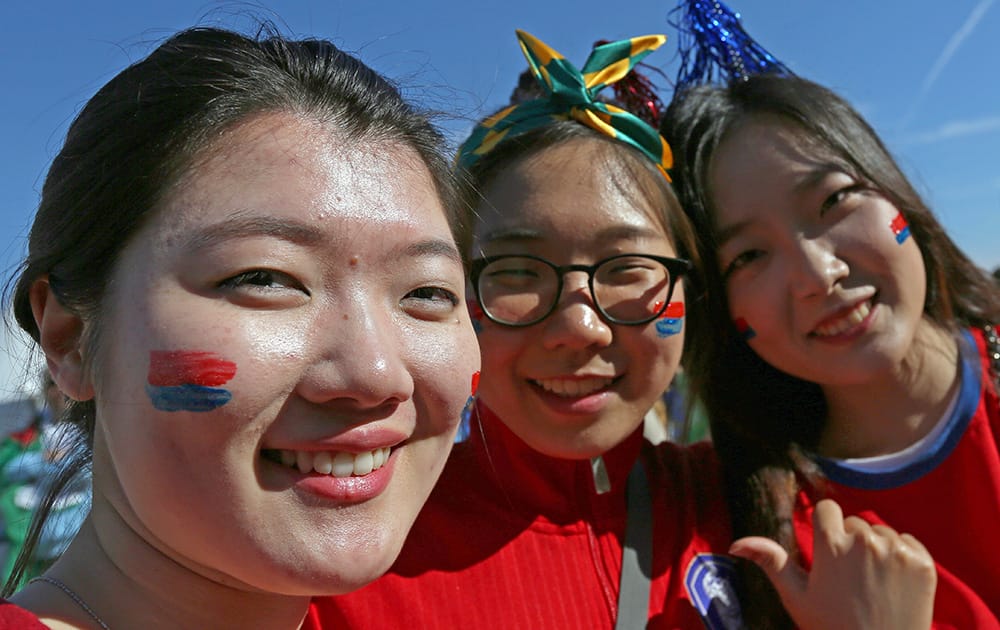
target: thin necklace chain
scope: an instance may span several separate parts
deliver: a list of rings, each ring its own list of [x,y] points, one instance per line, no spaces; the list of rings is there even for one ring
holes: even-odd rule
[[[81,608],[104,630],[110,630],[109,626],[106,624],[86,602],[63,582],[55,578],[43,575],[32,579],[28,583],[39,582],[43,582],[51,584],[61,590],[68,596]]]
[[[472,414],[470,414],[470,423],[472,420],[471,415],[475,415],[475,421],[484,446],[485,453],[494,477],[499,487],[505,498],[512,513],[518,513],[504,486],[502,478],[494,463],[485,434],[482,421],[479,412],[479,405],[477,400],[472,409]]]

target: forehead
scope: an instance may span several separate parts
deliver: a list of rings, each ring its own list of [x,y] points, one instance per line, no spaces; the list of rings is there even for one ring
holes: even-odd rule
[[[267,113],[237,125],[195,157],[190,167],[168,191],[156,216],[160,229],[168,233],[224,220],[227,215],[262,215],[298,221],[335,233],[343,221],[368,224],[401,225],[450,234],[439,196],[426,166],[414,150],[397,142],[352,139],[330,125],[290,113]]]
[[[644,190],[642,183],[649,173],[630,172],[628,160],[613,157],[599,141],[577,139],[552,146],[513,163],[497,175],[483,192],[483,198],[477,209],[477,218],[474,232],[476,243],[482,245],[510,235],[529,234],[534,238],[584,246],[612,237],[623,238],[632,233],[650,239],[669,240],[662,216],[664,210],[656,205],[660,194]]]
[[[803,190],[827,173],[844,170],[830,150],[824,148],[797,126],[773,116],[759,116],[749,119],[732,130],[722,139],[709,165],[708,182],[715,211],[723,215],[731,208],[753,203],[755,199],[790,195]]]

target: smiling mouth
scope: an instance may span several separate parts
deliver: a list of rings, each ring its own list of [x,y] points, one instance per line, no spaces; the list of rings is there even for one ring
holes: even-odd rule
[[[590,377],[577,379],[554,378],[550,379],[528,380],[533,384],[554,395],[570,398],[589,395],[607,388],[620,378],[600,377]]]
[[[820,337],[827,337],[839,335],[856,326],[865,320],[871,312],[872,306],[871,299],[860,303],[843,316],[832,321],[817,326],[811,334]]]
[[[382,467],[388,461],[391,451],[391,447],[384,447],[361,453],[352,453],[340,451],[309,451],[274,449],[264,449],[260,452],[264,458],[288,468],[297,468],[302,474],[315,473],[341,478],[366,475]]]

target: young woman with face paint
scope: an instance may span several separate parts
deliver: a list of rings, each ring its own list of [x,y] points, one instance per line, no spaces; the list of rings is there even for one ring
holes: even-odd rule
[[[937,562],[938,585],[934,620],[946,627],[996,627],[1000,608],[1000,558],[990,540],[1000,516],[1000,412],[997,400],[997,370],[1000,359],[993,323],[1000,321],[1000,289],[957,248],[906,179],[873,130],[848,103],[820,85],[792,76],[756,75],[721,86],[702,86],[678,94],[660,127],[677,152],[675,186],[698,231],[704,268],[695,291],[704,298],[691,304],[687,372],[711,417],[713,438],[726,464],[737,535],[760,534],[776,539],[809,564],[812,544],[808,520],[818,498],[833,497],[849,513],[913,534],[925,544]],[[748,619],[772,615],[761,575],[749,581]]]
[[[455,240],[459,196],[438,133],[384,78],[324,40],[293,41],[270,33],[254,39],[219,29],[199,28],[178,33],[100,89],[77,117],[46,178],[24,268],[13,290],[13,308],[19,324],[39,343],[57,385],[73,400],[72,416],[87,436],[61,483],[83,466],[93,466],[93,503],[89,517],[65,554],[49,571],[20,590],[0,611],[2,627],[145,628],[300,627],[311,595],[348,592],[388,569],[446,460],[480,357],[465,305],[463,265]]]
[[[394,567],[384,578],[350,595],[316,600],[310,627],[360,627],[381,611],[380,627],[467,628],[741,628],[740,604],[731,582],[730,529],[717,462],[708,443],[686,448],[643,441],[642,416],[671,382],[682,352],[687,292],[682,280],[692,267],[677,254],[692,250],[690,229],[665,177],[670,151],[650,124],[592,96],[606,84],[621,79],[636,62],[664,41],[657,35],[599,45],[581,71],[526,32],[518,37],[544,96],[511,107],[484,121],[462,147],[459,159],[479,189],[468,251],[473,299],[470,303],[483,355],[483,370],[468,441],[458,445]],[[862,536],[886,548],[904,541],[893,533],[842,520],[836,504],[824,503],[819,511],[817,539],[827,543],[810,581],[801,572],[776,572],[777,584],[802,613],[802,626],[873,627],[926,627],[927,609],[901,598],[904,583],[918,599],[933,588],[930,558],[896,555],[875,589],[897,598],[877,610],[890,621],[831,615],[872,584],[876,573],[859,570],[871,550],[857,544]],[[733,550],[753,554],[753,541]]]

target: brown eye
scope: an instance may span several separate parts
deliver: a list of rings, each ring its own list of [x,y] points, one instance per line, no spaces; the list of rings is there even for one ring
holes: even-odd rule
[[[723,279],[726,280],[733,274],[764,255],[763,250],[754,249],[739,252],[725,267],[723,273]]]
[[[820,216],[824,215],[830,210],[847,200],[853,195],[863,191],[867,188],[863,184],[857,183],[839,189],[824,200],[820,212]]]
[[[311,293],[299,282],[293,277],[285,273],[268,269],[252,269],[232,276],[218,283],[218,287],[227,290],[242,293],[249,293],[259,295],[267,295],[273,293],[283,293],[291,291],[300,292],[308,297]]]
[[[408,299],[421,300],[435,302],[445,302],[453,307],[459,305],[459,299],[456,294],[446,289],[438,287],[421,287],[408,293],[403,299]]]

